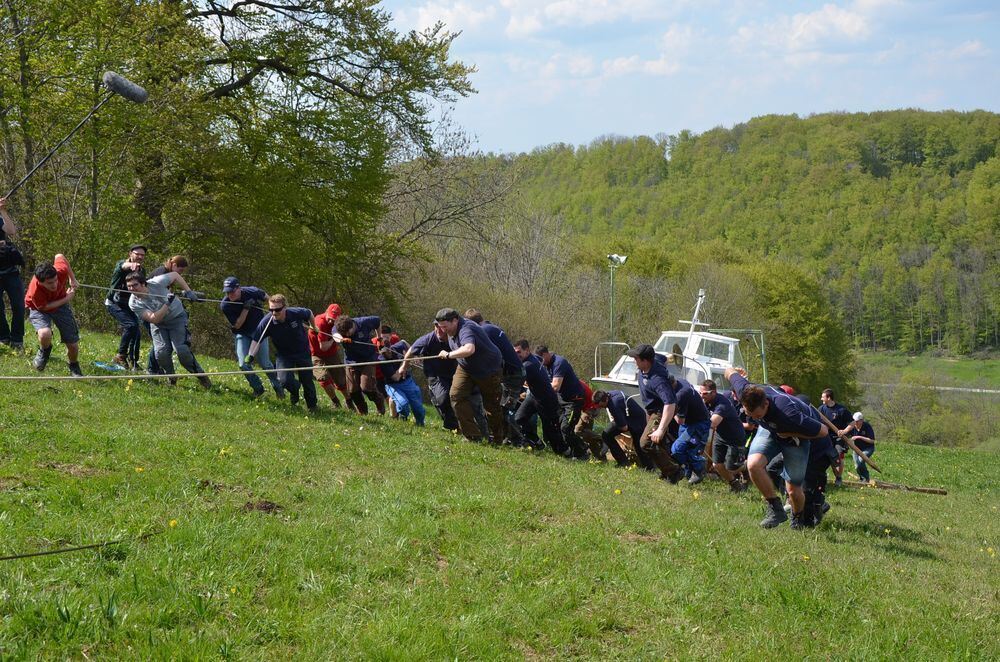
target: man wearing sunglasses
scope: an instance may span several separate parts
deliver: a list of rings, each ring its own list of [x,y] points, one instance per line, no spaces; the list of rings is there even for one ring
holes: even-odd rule
[[[307,330],[311,328],[315,331],[314,317],[310,309],[298,307],[288,307],[286,299],[283,294],[273,294],[268,299],[268,314],[261,319],[253,333],[253,341],[250,346],[247,362],[251,367],[262,341],[270,337],[276,349],[276,366],[279,371],[278,376],[289,396],[290,401],[294,406],[299,400],[300,381],[308,410],[313,413],[317,408],[317,395],[312,370],[313,366],[308,339]],[[310,368],[307,370],[291,370],[295,368]]]

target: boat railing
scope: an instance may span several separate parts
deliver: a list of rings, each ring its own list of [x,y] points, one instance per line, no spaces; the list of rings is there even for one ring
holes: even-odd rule
[[[624,347],[623,355],[631,348],[629,344],[622,342],[605,341],[605,342],[599,342],[595,348],[594,363],[594,373],[595,377],[602,377],[606,376],[602,369],[603,365],[601,349],[605,347]]]

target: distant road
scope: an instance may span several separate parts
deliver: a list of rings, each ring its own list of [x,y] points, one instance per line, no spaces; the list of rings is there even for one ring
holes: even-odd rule
[[[926,385],[914,384],[902,384],[876,383],[860,382],[862,386],[897,387],[912,387],[932,390],[971,393],[977,393],[995,395],[1000,395],[1000,390],[975,388]]]

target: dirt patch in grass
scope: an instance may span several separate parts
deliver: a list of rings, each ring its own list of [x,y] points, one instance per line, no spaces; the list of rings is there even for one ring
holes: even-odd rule
[[[639,543],[651,543],[659,541],[663,536],[659,534],[642,534],[630,532],[619,537],[626,542]]]
[[[9,476],[7,477],[0,477],[0,492],[15,491],[27,487],[21,478]]]
[[[260,500],[256,501],[248,501],[243,507],[244,512],[262,512],[268,514],[275,514],[284,509],[282,506],[268,500]]]
[[[51,462],[40,466],[44,468],[55,470],[68,475],[76,477],[90,477],[100,475],[106,472],[99,469],[71,463],[59,463]]]

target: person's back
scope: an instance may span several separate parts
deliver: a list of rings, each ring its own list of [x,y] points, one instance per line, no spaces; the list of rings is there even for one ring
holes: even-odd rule
[[[551,380],[548,373],[539,358],[532,354],[522,361],[525,373],[525,381],[533,396],[541,402],[549,404],[554,404],[557,399],[557,395],[551,384]]]

